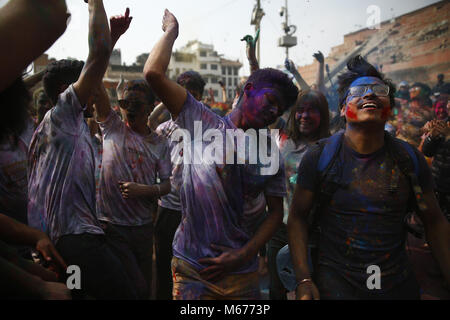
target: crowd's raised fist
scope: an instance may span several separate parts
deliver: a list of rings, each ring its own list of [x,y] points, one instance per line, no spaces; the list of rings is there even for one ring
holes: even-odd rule
[[[177,38],[178,34],[178,29],[179,27],[178,22],[175,16],[167,9],[165,9],[165,12],[163,18],[162,24],[162,28],[164,32],[173,32]]]
[[[130,16],[130,9],[126,8],[125,14],[123,15],[112,16],[110,19],[111,32],[112,38],[118,38],[127,31],[133,18],[133,17]]]
[[[321,51],[319,51],[312,56],[320,63],[324,63],[324,57]]]

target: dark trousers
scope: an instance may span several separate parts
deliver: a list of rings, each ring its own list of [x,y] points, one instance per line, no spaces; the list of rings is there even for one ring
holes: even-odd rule
[[[60,238],[56,244],[56,248],[66,262],[68,266],[75,265],[79,267],[81,272],[81,289],[72,291],[74,298],[80,298],[88,296],[101,300],[118,299],[138,299],[138,293],[131,278],[124,267],[121,261],[114,251],[109,245],[105,235],[95,235],[86,233],[77,235],[67,235]]]
[[[156,261],[156,273],[157,277],[156,282],[156,300],[172,300],[172,289],[173,285],[171,267],[171,261],[173,256],[172,245],[175,233],[181,221],[181,211],[176,211],[161,207],[158,207],[158,216],[155,228],[155,239]]]
[[[107,223],[105,232],[112,247],[122,261],[125,267],[129,272],[133,272],[133,280],[138,289],[139,295],[139,299],[149,299],[151,295],[152,275],[153,251],[153,223],[141,226],[122,226],[114,225]]]
[[[386,292],[380,293],[375,290],[371,292],[364,291],[348,282],[345,278],[332,268],[322,265],[318,267],[316,282],[320,295],[321,300],[420,300],[420,289],[413,273],[402,283],[398,285]]]
[[[270,241],[268,243],[267,254],[269,275],[270,279],[269,294],[270,300],[287,300],[287,291],[284,287],[280,279],[278,274],[276,260],[279,250],[288,244],[287,234],[287,230],[286,225],[282,224]]]

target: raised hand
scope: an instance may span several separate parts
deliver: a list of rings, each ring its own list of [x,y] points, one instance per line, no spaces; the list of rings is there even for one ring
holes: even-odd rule
[[[120,37],[127,31],[133,18],[133,17],[129,16],[130,12],[130,8],[126,8],[125,14],[123,15],[112,16],[110,19],[111,37],[112,43],[115,44]]]
[[[164,32],[171,33],[177,38],[179,33],[179,25],[177,20],[175,16],[167,9],[165,9],[165,12],[163,18],[162,25],[162,29]]]
[[[259,38],[259,36],[260,30],[258,29],[254,39],[251,35],[247,35],[242,38],[241,41],[245,41],[247,44],[247,57],[250,65],[251,73],[256,72],[254,71],[259,70],[259,63],[256,56],[256,45]]]
[[[324,57],[321,51],[316,52],[318,53],[313,54],[313,57],[321,64],[325,63],[324,62]]]
[[[292,74],[297,71],[296,67],[293,61],[289,59],[286,59],[285,62],[285,66],[288,71]]]

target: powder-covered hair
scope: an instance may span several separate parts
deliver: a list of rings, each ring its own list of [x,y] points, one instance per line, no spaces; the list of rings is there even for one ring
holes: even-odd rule
[[[274,87],[278,89],[282,94],[286,102],[286,110],[296,103],[298,93],[298,89],[289,77],[288,75],[281,71],[275,69],[269,68],[263,68],[265,69],[260,69],[251,74],[246,84],[250,83],[256,88],[261,88],[265,86]]]
[[[357,79],[361,77],[374,77],[378,78],[388,85],[390,90],[389,93],[390,102],[392,107],[395,106],[395,95],[396,89],[394,85],[391,80],[385,78],[384,74],[380,73],[374,66],[367,62],[364,58],[358,55],[349,60],[347,64],[347,71],[339,75],[338,80],[338,90],[340,105],[340,109],[344,106],[347,96],[348,90],[351,84]]]

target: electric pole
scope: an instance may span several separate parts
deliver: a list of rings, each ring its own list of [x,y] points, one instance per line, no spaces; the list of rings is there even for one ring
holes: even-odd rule
[[[255,35],[260,28],[261,21],[265,13],[261,7],[261,1],[257,0],[255,6],[253,10],[251,21],[251,25],[255,25]],[[256,52],[256,56],[260,66],[261,66],[260,54],[260,50],[261,34],[260,35],[259,39],[257,42]]]
[[[286,59],[290,58],[289,57],[289,48],[293,47],[297,45],[297,38],[292,35],[297,31],[297,27],[294,25],[289,25],[288,2],[288,0],[285,0],[285,7],[280,8],[280,15],[281,17],[285,16],[285,21],[286,22],[282,23],[282,28],[285,34],[285,35],[279,38],[279,47],[284,47],[286,51]]]

